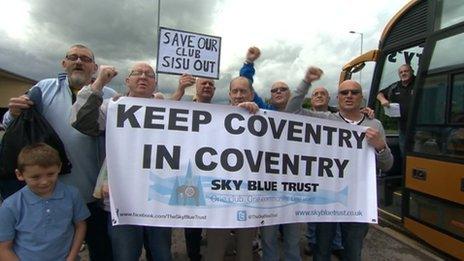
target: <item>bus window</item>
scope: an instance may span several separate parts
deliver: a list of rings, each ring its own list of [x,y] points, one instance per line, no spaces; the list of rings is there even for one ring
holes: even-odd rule
[[[460,73],[462,74],[455,75],[453,81],[453,86],[451,104],[451,118],[450,116],[451,123],[459,123],[464,124],[464,73]]]
[[[429,68],[431,70],[437,68],[448,66],[451,66],[464,63],[464,51],[462,47],[462,43],[464,42],[464,33],[463,33],[447,38],[437,41],[434,50],[431,60]]]
[[[446,104],[446,91],[447,75],[439,75],[426,78],[424,85],[422,88],[418,98],[419,103],[418,106],[418,113],[417,124],[444,124],[446,107],[442,105]],[[431,107],[434,110],[430,110]]]
[[[393,83],[397,82],[399,79],[398,73],[398,69],[401,65],[406,64],[410,64],[414,71],[417,71],[420,55],[421,57],[423,49],[422,45],[418,45],[413,47],[397,51],[392,52],[387,55],[383,68],[382,77],[380,81],[379,90],[385,89]]]
[[[422,127],[417,127],[413,133],[412,146],[412,150],[415,152],[421,153],[429,155],[442,155],[443,149],[443,143],[446,141],[443,137],[444,133],[443,128],[437,127],[428,127],[420,126]]]
[[[416,123],[417,125],[412,135],[413,139],[410,141],[413,151],[430,155],[442,155],[444,150],[444,145],[446,141],[445,131],[442,127],[432,126],[429,125],[445,124],[446,107],[442,105],[446,103],[446,92],[447,74],[426,77],[423,87],[417,98],[418,104]],[[433,107],[433,111],[429,109]]]
[[[442,106],[446,101],[446,91],[447,75],[438,75],[426,78],[422,91],[418,97],[419,105],[417,115],[417,125],[413,131],[412,150],[416,152],[431,155],[440,155],[458,158],[464,158],[464,128],[461,126],[454,126],[464,124],[464,73],[460,73],[453,76],[451,91],[451,108],[449,122],[445,122],[446,106]],[[428,108],[434,108],[434,110],[426,109]]]
[[[438,4],[442,9],[437,20],[439,23],[437,27],[438,29],[442,29],[447,27],[458,23],[464,21],[464,6],[462,5],[462,1],[458,0],[440,0]]]
[[[396,84],[399,80],[398,70],[401,65],[406,64],[410,64],[414,71],[417,71],[419,62],[419,58],[421,57],[423,49],[423,45],[421,44],[416,46],[392,52],[387,55],[383,67],[382,76],[380,80],[379,91],[380,91],[392,85]],[[378,112],[376,116],[382,123],[387,134],[398,134],[398,129],[397,118],[391,118],[385,115],[382,107],[379,102],[376,102],[375,111]]]
[[[451,129],[447,138],[446,145],[446,150],[448,155],[452,157],[464,159],[464,128],[457,128],[457,127]]]
[[[362,68],[362,74],[363,76],[361,80],[361,72],[359,72],[361,83],[363,90],[364,94],[365,92],[364,98],[366,103],[364,104],[369,104],[369,95],[371,87],[371,82],[369,78],[364,76],[367,75],[373,75],[375,67],[375,63],[371,62],[366,62],[364,68]]]
[[[464,125],[464,73],[454,75],[452,83],[451,111],[450,122],[454,124]],[[446,147],[447,154],[452,157],[464,158],[464,127],[454,127],[450,130],[447,138]]]

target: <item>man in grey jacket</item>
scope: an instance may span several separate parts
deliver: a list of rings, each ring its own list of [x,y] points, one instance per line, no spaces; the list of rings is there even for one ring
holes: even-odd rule
[[[390,169],[393,163],[393,157],[387,144],[383,127],[380,121],[366,117],[360,110],[363,98],[361,85],[357,82],[352,80],[348,80],[341,83],[338,88],[338,96],[339,112],[335,113],[325,112],[316,112],[302,108],[303,101],[305,96],[309,91],[311,79],[317,76],[317,68],[310,67],[306,73],[305,77],[293,94],[287,105],[286,111],[298,114],[341,121],[351,124],[370,127],[366,131],[366,137],[368,144],[375,148],[376,167],[384,171]],[[368,231],[368,223],[341,222],[342,236],[342,242],[344,249],[343,256],[343,260],[361,260],[362,242]],[[313,260],[330,260],[331,256],[331,242],[336,230],[336,223],[332,222],[318,223],[316,227],[316,245]]]
[[[114,260],[138,260],[141,254],[143,245],[146,244],[145,248],[150,250],[153,259],[156,260],[168,261],[172,260],[171,251],[171,228],[167,227],[154,227],[130,225],[109,226],[109,233],[113,250],[113,256]],[[114,67],[102,65],[98,75],[94,83],[83,87],[81,91],[77,94],[77,100],[73,105],[71,119],[73,127],[85,134],[92,136],[97,136],[101,134],[105,131],[108,99],[103,100],[101,91],[103,86],[107,84],[118,74]],[[156,98],[155,93],[157,81],[156,75],[153,69],[148,63],[142,62],[138,62],[133,65],[129,74],[125,79],[125,83],[128,90],[127,96],[131,97],[146,98]],[[144,243],[144,233],[148,239]]]

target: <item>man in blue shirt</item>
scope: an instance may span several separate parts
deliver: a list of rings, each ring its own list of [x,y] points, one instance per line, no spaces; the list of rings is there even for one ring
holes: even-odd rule
[[[265,101],[254,91],[253,101],[257,104],[259,108],[263,109],[279,111],[284,111],[287,103],[290,97],[290,90],[288,86],[285,82],[281,81],[277,81],[272,84],[271,89],[271,98],[269,103]],[[240,76],[244,77],[248,79],[251,85],[253,84],[254,80],[253,78],[255,73],[254,62],[259,58],[261,53],[258,47],[250,47],[247,52],[246,59],[240,71]]]

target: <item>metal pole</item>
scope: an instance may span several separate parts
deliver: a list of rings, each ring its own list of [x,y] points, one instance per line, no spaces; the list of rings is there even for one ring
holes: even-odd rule
[[[161,0],[158,0],[157,17],[157,22],[155,34],[155,39],[156,39],[155,43],[155,47],[156,61],[158,60],[158,47],[159,39],[157,39],[159,31],[160,25],[160,16]],[[157,68],[154,70],[157,71]],[[156,65],[158,66],[157,62]]]

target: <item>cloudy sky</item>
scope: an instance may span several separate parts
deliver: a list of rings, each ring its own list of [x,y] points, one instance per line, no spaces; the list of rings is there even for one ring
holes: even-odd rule
[[[220,79],[216,84],[217,88],[215,102],[226,102],[228,82],[238,74],[248,47],[254,45],[261,49],[262,55],[256,63],[255,88],[264,97],[269,97],[269,88],[273,81],[282,80],[295,87],[309,65],[317,65],[325,71],[324,78],[316,85],[323,85],[333,91],[337,85],[339,73],[343,65],[360,53],[360,35],[348,33],[352,30],[364,33],[363,51],[376,48],[381,33],[388,20],[408,1],[404,0],[340,0],[306,1],[288,0],[284,1],[266,0],[161,0],[161,26],[222,37]],[[125,1],[103,0],[58,1],[54,0],[0,0],[0,36],[0,68],[37,80],[54,76],[61,71],[60,61],[69,46],[75,43],[82,43],[89,46],[95,52],[97,64],[115,65],[121,73],[111,83],[116,90],[122,88],[124,79],[131,64],[136,61],[148,61],[154,65],[156,60],[157,24],[157,0],[137,0]],[[167,94],[172,93],[177,85],[178,75],[159,75],[159,90]],[[370,82],[368,73],[363,73],[362,82],[367,88]]]

